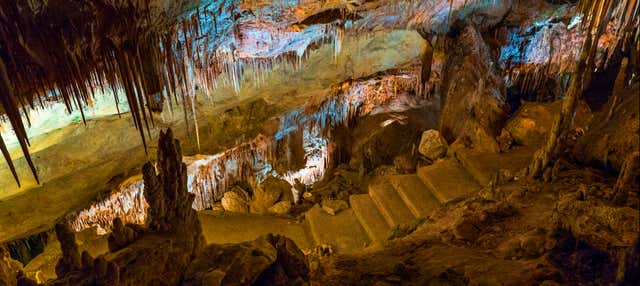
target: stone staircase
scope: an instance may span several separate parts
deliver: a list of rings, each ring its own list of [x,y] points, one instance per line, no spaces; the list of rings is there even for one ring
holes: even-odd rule
[[[353,253],[373,244],[385,242],[395,227],[412,224],[416,219],[426,217],[443,205],[474,193],[492,181],[498,171],[505,168],[514,174],[527,165],[533,153],[533,148],[517,147],[506,153],[494,154],[476,153],[470,150],[459,150],[454,157],[441,159],[431,165],[419,168],[415,174],[388,176],[379,183],[370,185],[368,193],[351,195],[349,201],[351,208],[339,212],[335,215],[328,215],[318,204],[305,213],[305,220],[298,222],[285,218],[244,214],[224,213],[215,215],[210,212],[199,212],[205,237],[209,243],[227,243],[247,241],[268,233],[277,233],[291,237],[302,249],[311,249],[318,245],[330,245],[339,253]]]
[[[533,153],[533,149],[525,147],[518,147],[508,152],[497,154],[476,153],[471,150],[459,150],[454,158],[444,158],[431,165],[419,168],[416,174],[387,176],[381,183],[370,185],[368,194],[351,195],[349,201],[352,209],[344,210],[333,216],[326,213],[317,205],[307,212],[306,219],[309,223],[311,235],[316,245],[327,244],[333,246],[337,252],[347,253],[355,251],[372,244],[386,241],[394,228],[412,223],[416,219],[425,217],[444,204],[469,195],[489,184],[501,169],[509,170],[514,174],[527,165]]]

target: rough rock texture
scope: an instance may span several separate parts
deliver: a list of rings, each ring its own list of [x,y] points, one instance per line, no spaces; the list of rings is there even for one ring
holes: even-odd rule
[[[299,129],[286,135],[282,139],[277,141],[276,150],[276,157],[277,159],[274,163],[274,168],[278,173],[283,174],[289,171],[299,170],[305,166],[306,161],[303,138],[303,129],[299,127]]]
[[[465,206],[461,216],[454,221],[450,227],[452,235],[458,240],[469,242],[475,242],[486,228],[499,221],[512,216],[517,213],[517,209],[508,203],[504,202],[492,202],[481,200],[476,201],[465,202]]]
[[[22,264],[19,262],[11,258],[8,251],[2,246],[0,246],[0,285],[13,286],[17,285],[18,272],[22,270]]]
[[[222,207],[226,211],[242,213],[248,213],[248,207],[246,199],[244,198],[236,192],[232,191],[228,191],[230,192],[226,192],[221,200]]]
[[[571,193],[560,197],[556,207],[557,211],[556,221],[565,229],[571,229],[572,233],[577,237],[600,249],[610,251],[613,255],[618,250],[631,246],[640,230],[638,223],[640,220],[637,210],[629,207],[620,207],[604,205],[597,200],[581,198],[581,194]]]
[[[187,173],[186,166],[182,161],[182,153],[179,141],[173,138],[171,128],[165,133],[161,132],[159,141],[158,152],[157,172],[153,164],[148,163],[143,166],[143,177],[145,184],[144,194],[146,199],[149,204],[148,219],[148,226],[151,231],[175,233],[179,231],[188,230],[188,233],[194,234],[192,238],[196,243],[194,249],[198,249],[199,245],[202,241],[201,230],[196,211],[191,207],[195,196],[187,191]]]
[[[294,202],[294,198],[291,184],[285,180],[280,178],[272,177],[268,177],[262,184],[264,189],[268,192],[276,193],[280,192],[281,194],[278,199],[281,201],[287,201]]]
[[[608,253],[594,246],[583,240],[576,238],[570,231],[564,230],[559,230],[555,233],[556,245],[550,255],[551,262],[564,272],[567,280],[578,285],[590,284],[595,285],[612,285],[615,280],[617,264]]]
[[[556,114],[560,113],[561,101],[550,103],[546,103],[524,102],[515,114],[510,118],[505,127],[505,128],[511,135],[515,142],[520,145],[531,146],[539,146],[546,138],[546,136],[552,125]]]
[[[434,128],[428,122],[422,121],[413,114],[408,112],[404,114],[408,117],[401,122],[394,120],[389,124],[384,124],[389,118],[383,115],[368,116],[360,122],[358,124],[351,134],[353,141],[346,145],[351,147],[349,165],[354,169],[369,172],[382,165],[393,165],[395,157],[402,154],[410,154],[412,150],[416,148],[422,133],[425,129]],[[345,144],[345,142],[336,142],[336,144]]]
[[[420,141],[419,150],[418,148],[419,153],[431,160],[435,160],[444,156],[446,153],[448,146],[447,142],[441,135],[439,131],[435,130],[428,130],[423,133]]]
[[[285,200],[277,203],[272,206],[268,209],[269,214],[284,215],[290,212],[292,207],[292,202],[290,201]]]
[[[267,213],[269,207],[273,206],[278,200],[282,194],[281,190],[272,188],[267,190],[261,187],[257,187],[254,193],[254,196],[252,200],[249,204],[250,212],[258,214],[263,214]]]
[[[56,265],[55,270],[58,277],[62,277],[71,272],[79,270],[82,268],[81,255],[79,251],[78,246],[75,240],[75,236],[71,229],[67,225],[63,223],[58,223],[55,228],[57,237],[60,243],[63,257],[60,259]]]
[[[492,58],[491,51],[483,39],[481,34],[472,26],[468,26],[448,44],[452,54],[447,55],[447,61],[445,65],[443,91],[443,104],[439,124],[439,128],[444,138],[451,142],[460,137],[467,137],[473,145],[474,149],[491,152],[499,152],[499,146],[495,139],[507,116],[506,110],[504,81],[497,69],[497,64]]]
[[[640,83],[636,83],[632,86],[627,88],[622,87],[617,90],[614,90],[613,94],[606,104],[594,116],[583,136],[579,139],[574,151],[574,155],[583,162],[614,169],[619,171],[628,155],[633,151],[637,151],[640,144],[639,129],[640,131],[640,112],[637,107],[640,106]]]
[[[144,233],[144,229],[140,226],[135,224],[131,224],[123,225],[121,218],[115,218],[113,224],[112,231],[108,238],[108,243],[109,251],[114,252],[123,248],[137,240]]]
[[[123,239],[122,244],[118,243],[116,248],[127,245],[116,252],[111,252],[94,259],[86,253],[80,254],[73,234],[66,225],[59,224],[56,228],[64,256],[55,268],[60,278],[51,284],[55,285],[178,285],[185,270],[194,257],[202,248],[204,241],[200,224],[195,210],[191,208],[194,196],[187,191],[187,180],[186,166],[182,161],[182,155],[179,142],[173,138],[173,133],[169,130],[165,133],[161,131],[158,149],[157,173],[153,164],[147,163],[143,168],[145,187],[145,197],[149,205],[148,227],[137,241],[132,233],[122,236],[128,231],[126,226],[122,226],[120,233],[113,236],[112,242]]]
[[[302,285],[304,281],[308,281],[309,270],[305,256],[297,246],[290,239],[280,236],[267,235],[252,241],[238,244],[220,245],[209,245],[203,251],[193,262],[186,271],[183,285],[281,285]]]
[[[277,178],[269,177],[255,190],[253,198],[249,204],[250,213],[262,214],[266,214],[271,207],[279,201],[285,201],[294,202],[292,187],[287,181]]]

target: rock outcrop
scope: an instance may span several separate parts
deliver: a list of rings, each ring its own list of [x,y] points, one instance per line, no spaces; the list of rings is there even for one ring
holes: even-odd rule
[[[579,138],[578,142],[573,153],[577,158],[586,163],[619,171],[630,153],[637,151],[640,144],[640,139],[638,131],[640,130],[640,112],[637,110],[640,105],[640,83],[636,83],[630,87],[621,86],[614,90],[613,94],[606,104],[595,114],[583,136]]]
[[[269,213],[269,209],[279,202],[283,201],[294,202],[292,190],[292,186],[285,180],[273,177],[269,177],[259,186],[255,189],[253,198],[249,203],[249,209],[251,213],[261,214],[265,214]]]
[[[267,235],[253,241],[230,245],[209,245],[203,251],[193,262],[186,271],[183,285],[188,286],[223,285],[304,285],[309,278],[309,269],[305,256],[292,240],[278,235]]]
[[[195,210],[191,207],[195,196],[187,191],[187,177],[186,166],[182,161],[182,154],[179,142],[173,138],[173,133],[169,130],[160,134],[157,167],[150,163],[143,165],[143,176],[145,184],[144,194],[149,206],[147,226],[144,230],[122,225],[121,221],[116,219],[117,230],[110,236],[110,252],[94,259],[85,252],[80,254],[73,234],[66,224],[57,224],[56,233],[61,245],[63,256],[56,268],[59,279],[51,283],[55,285],[179,285],[182,275],[189,264],[204,245],[201,226]]]
[[[444,79],[442,90],[443,99],[439,127],[441,133],[447,141],[452,142],[460,138],[467,138],[472,144],[474,149],[490,152],[499,152],[500,150],[495,138],[499,133],[507,116],[507,108],[504,81],[491,55],[491,51],[478,30],[473,26],[466,26],[462,32],[448,44],[452,53],[447,55],[447,60],[445,64]]]
[[[121,249],[134,242],[144,233],[144,229],[140,226],[135,224],[130,224],[124,225],[119,217],[114,219],[112,232],[108,238],[108,243],[109,251],[114,252]]]
[[[236,192],[232,190],[233,191],[226,192],[223,196],[221,200],[221,205],[225,211],[241,213],[247,213],[248,209],[247,200],[240,195]]]
[[[148,226],[123,225],[120,219],[114,219],[114,231],[109,238],[109,253],[93,258],[86,252],[80,253],[74,234],[66,224],[57,224],[56,231],[64,256],[55,268],[59,279],[47,283],[53,285],[182,285],[302,285],[309,281],[309,271],[304,253],[289,239],[281,236],[265,236],[251,242],[236,244],[205,246],[200,223],[196,211],[191,207],[195,196],[187,191],[186,166],[182,161],[180,145],[170,130],[160,135],[157,167],[150,163],[145,164],[143,170],[145,185],[145,197],[149,204]],[[8,276],[10,281],[16,281],[17,270],[4,266],[4,260],[0,260],[1,275]],[[282,196],[283,190],[279,189],[276,201]],[[288,199],[280,201],[289,203]],[[5,271],[12,276],[4,275]]]
[[[19,273],[22,269],[22,264],[19,262],[11,258],[8,251],[2,246],[0,246],[0,285],[13,286],[17,285],[17,281]]]
[[[525,102],[507,123],[505,128],[510,134],[515,142],[520,145],[529,146],[539,146],[546,138],[548,132],[552,126],[554,118],[560,112],[561,102],[546,103]]]

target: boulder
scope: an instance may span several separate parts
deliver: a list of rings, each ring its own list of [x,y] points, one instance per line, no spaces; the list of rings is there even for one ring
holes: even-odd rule
[[[335,215],[336,214],[342,210],[349,208],[348,204],[344,201],[342,200],[324,199],[322,202],[322,209],[327,213],[331,215]]]
[[[253,285],[260,274],[267,269],[270,265],[274,263],[277,257],[277,251],[263,236],[253,241],[236,244],[219,245],[215,244],[208,245],[187,268],[183,285],[210,285],[205,283],[212,282],[212,280],[221,280],[221,285]],[[224,278],[220,278],[224,272]]]
[[[285,180],[280,178],[273,177],[269,177],[261,184],[266,192],[272,193],[274,197],[277,194],[281,194],[275,199],[280,200],[284,200],[294,202],[294,198],[291,184]]]
[[[248,213],[248,208],[246,200],[242,196],[235,192],[230,191],[225,193],[221,201],[222,206],[225,211],[241,213]]]
[[[418,150],[420,154],[433,161],[444,156],[446,154],[448,146],[447,141],[441,135],[439,131],[431,129],[423,132]]]
[[[277,235],[266,235],[252,241],[236,244],[217,245],[213,244],[206,247],[203,252],[199,254],[186,271],[182,286],[205,285],[304,285],[309,278],[308,264],[304,255],[291,239]]]
[[[265,189],[261,186],[258,186],[254,192],[254,196],[252,200],[249,204],[249,208],[251,213],[262,214],[266,214],[269,208],[275,204],[279,199],[282,194],[282,190],[277,188],[273,188]]]
[[[435,127],[431,124],[418,118],[418,116],[408,112],[405,112],[407,119],[401,122],[397,120],[390,121],[391,123],[384,125],[385,121],[389,120],[389,116],[384,114],[377,114],[369,116],[363,118],[350,133],[352,140],[347,146],[352,146],[351,150],[343,150],[344,146],[337,145],[333,148],[337,150],[335,155],[345,154],[349,161],[350,169],[368,173],[380,166],[385,165],[393,165],[395,157],[404,154],[410,154],[415,148],[423,131]]]
[[[548,132],[551,128],[555,117],[559,114],[561,107],[561,101],[557,101],[550,103],[524,102],[515,114],[510,118],[505,127],[513,139],[516,144],[527,146],[538,146],[543,143],[546,138]]]
[[[304,254],[290,238],[278,235],[267,235],[266,238],[277,250],[277,257],[275,262],[265,271],[258,277],[256,284],[281,286],[290,285],[307,285],[309,278],[309,264]]]
[[[114,252],[123,248],[132,243],[136,240],[143,235],[144,231],[141,226],[133,224],[124,225],[120,218],[115,218],[113,222],[113,226],[111,234],[108,237],[108,245],[109,251]]]
[[[291,201],[284,200],[286,201],[281,201],[268,208],[268,212],[271,214],[282,215],[288,214],[291,211],[292,205]]]
[[[454,39],[450,42],[449,53],[445,66],[442,92],[443,100],[439,123],[439,129],[442,135],[448,142],[452,142],[459,138],[468,138],[473,148],[480,151],[496,153],[500,151],[498,144],[495,139],[507,118],[507,107],[504,82],[501,72],[498,71],[496,63],[492,57],[492,52],[481,35],[473,26],[469,25]]]
[[[506,129],[502,129],[501,134],[497,137],[497,141],[499,145],[500,151],[504,152],[508,151],[512,146],[514,142],[513,138],[509,132]]]

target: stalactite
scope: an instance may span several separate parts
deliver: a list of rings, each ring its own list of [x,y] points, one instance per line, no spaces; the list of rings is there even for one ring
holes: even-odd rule
[[[391,104],[405,93],[414,93],[420,84],[417,78],[419,66],[398,75],[387,75],[376,78],[341,85],[335,89],[335,93],[318,106],[309,106],[303,110],[295,110],[281,116],[279,131],[272,137],[259,135],[251,140],[228,149],[216,155],[206,156],[184,157],[187,167],[187,181],[188,191],[196,195],[192,207],[197,210],[204,210],[212,207],[214,203],[219,201],[233,183],[239,181],[252,182],[255,186],[275,171],[273,165],[278,160],[287,159],[277,157],[276,150],[277,141],[296,132],[302,132],[306,162],[304,167],[297,170],[290,170],[278,175],[293,185],[296,179],[308,184],[318,181],[323,177],[327,169],[330,154],[329,139],[331,130],[337,126],[347,124],[357,117],[375,113],[377,108],[386,104]],[[77,231],[97,226],[101,232],[109,229],[114,218],[118,216],[126,223],[143,223],[146,216],[145,210],[147,205],[142,194],[144,186],[140,177],[136,176],[125,181],[111,194],[71,218],[69,224]],[[288,154],[291,150],[285,150],[284,155]]]
[[[18,186],[19,188],[21,184],[17,175],[15,167],[11,158],[8,150],[1,135],[0,136],[0,150],[2,153],[7,163]]]
[[[24,155],[37,183],[39,184],[39,180],[37,171],[34,165],[28,150],[28,142],[27,135],[21,120],[20,115],[15,102],[13,100],[12,89],[4,62],[0,57],[0,100],[4,109],[15,132]],[[2,149],[3,155],[5,159],[10,167],[18,185],[20,185],[20,183],[13,165],[12,160],[7,151],[5,145]],[[1,144],[4,146],[4,142]]]

